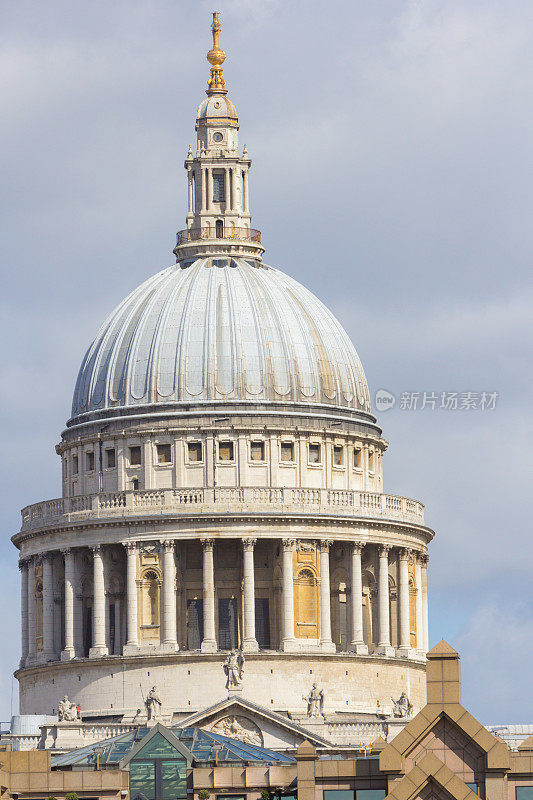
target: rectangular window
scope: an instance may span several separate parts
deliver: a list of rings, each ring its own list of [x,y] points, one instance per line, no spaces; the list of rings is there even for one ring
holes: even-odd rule
[[[171,463],[172,459],[171,452],[171,444],[156,444],[157,454],[157,464],[166,464]]]
[[[199,599],[192,599],[187,601],[187,641],[189,650],[198,650],[200,649],[204,634],[203,611],[203,600]]]
[[[324,790],[323,794],[324,800],[354,800],[354,790]]]
[[[201,462],[203,457],[202,454],[202,442],[188,442],[188,458],[189,462]]]
[[[294,462],[294,442],[281,442],[281,461],[286,462]]]
[[[334,466],[343,466],[343,446],[333,446],[333,462]]]
[[[155,797],[155,761],[137,762],[133,761],[130,765],[130,792],[132,797],[142,794],[150,799]]]
[[[354,468],[358,468],[357,469],[361,468],[362,458],[362,452],[360,448],[356,447],[355,449],[354,447]]]
[[[256,638],[260,649],[266,649],[270,648],[270,627],[269,606],[269,602],[268,598],[255,598],[255,618]]]
[[[368,460],[368,468],[370,472],[373,472],[375,467],[375,456],[374,451],[369,451]]]
[[[116,468],[116,452],[114,448],[109,448],[111,449],[106,449],[105,453],[106,457],[106,468]]]
[[[86,471],[92,471],[94,470],[95,462],[94,452],[90,451],[92,452],[86,452]]]
[[[131,466],[137,466],[141,465],[141,446],[133,446],[129,448],[129,460]]]
[[[321,463],[321,444],[309,444],[309,463],[316,464]]]
[[[263,441],[256,441],[251,443],[251,460],[256,461],[265,461],[265,445]]]
[[[72,470],[73,474],[77,475],[79,470],[78,460],[78,456],[74,455],[72,459]]]
[[[229,441],[219,442],[219,461],[234,461],[234,446],[233,442]]]
[[[533,785],[529,786],[522,786],[516,787],[516,800],[533,800]]]
[[[238,625],[237,602],[236,598],[220,598],[218,604],[218,628],[219,650],[231,650],[237,648],[238,644]]]
[[[213,192],[213,202],[225,202],[225,173],[212,172]]]
[[[355,800],[384,800],[388,792],[384,789],[357,789],[355,793]]]

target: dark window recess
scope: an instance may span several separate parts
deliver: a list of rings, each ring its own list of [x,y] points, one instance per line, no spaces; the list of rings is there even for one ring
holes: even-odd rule
[[[290,462],[294,461],[294,442],[281,442],[281,461]]]
[[[193,650],[199,650],[202,642],[204,633],[203,612],[203,600],[197,599],[193,599],[187,601],[187,637],[188,649]]]
[[[321,444],[309,444],[309,463],[321,463]]]
[[[189,442],[188,445],[188,458],[189,462],[201,462],[203,457],[202,454],[202,442]]]
[[[219,650],[229,650],[236,649],[238,645],[237,612],[237,602],[236,598],[221,598],[218,605],[219,615],[219,623],[218,627],[219,633]]]
[[[343,466],[343,446],[334,446],[333,451],[333,462],[334,466]]]
[[[225,202],[225,173],[220,173],[215,172],[212,174],[213,194],[213,202]]]
[[[78,456],[74,455],[72,459],[72,471],[74,475],[78,474],[79,469]]]
[[[256,461],[265,461],[265,445],[263,441],[256,441],[251,443],[251,460]]]
[[[354,448],[354,467],[356,468],[360,468],[361,466],[362,453],[360,448]]]
[[[256,638],[260,649],[270,649],[270,630],[269,607],[269,602],[268,598],[255,598],[255,616]]]
[[[234,461],[234,444],[230,440],[225,442],[219,442],[219,461]]]
[[[83,644],[84,654],[87,658],[89,655],[89,651],[92,646],[92,622],[93,610],[91,606],[86,606],[84,610]]]
[[[109,448],[111,449],[106,449],[105,453],[106,461],[106,468],[116,468],[116,452],[114,448]]]
[[[139,488],[139,479],[137,478],[133,478],[131,483],[131,487],[133,491],[137,491]]]
[[[164,464],[171,463],[172,459],[171,452],[171,444],[156,444],[157,454],[157,464]]]
[[[129,460],[131,466],[137,466],[141,465],[141,446],[133,446],[129,448],[129,453],[130,457]]]
[[[115,603],[113,602],[109,604],[109,646],[110,644],[109,652],[112,656],[115,652],[115,646],[116,642],[115,639],[116,635],[115,622]]]
[[[86,455],[86,471],[90,471],[94,470],[95,461],[94,452],[87,452]]]

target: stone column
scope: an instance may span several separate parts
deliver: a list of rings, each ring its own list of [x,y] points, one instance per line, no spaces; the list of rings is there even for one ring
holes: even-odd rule
[[[243,553],[243,628],[244,633],[242,650],[245,652],[255,652],[259,650],[258,643],[256,639],[255,618],[255,586],[254,563],[254,550],[257,540],[253,538],[242,539]]]
[[[411,551],[407,549],[400,549],[399,554],[399,590],[398,594],[399,614],[399,654],[406,657],[411,656],[410,631],[410,613],[409,590],[409,561],[411,557]]]
[[[69,548],[62,551],[64,560],[64,648],[61,653],[61,660],[66,661],[70,660],[75,657],[74,632],[74,594],[75,574],[74,551]]]
[[[43,618],[42,622],[43,638],[43,649],[40,657],[44,661],[52,660],[55,656],[54,649],[54,615],[53,576],[52,553],[45,553],[43,556]]]
[[[368,654],[368,646],[364,643],[363,626],[363,591],[361,561],[362,551],[365,545],[365,542],[352,542],[351,567],[351,640],[349,648],[352,652],[359,654]]]
[[[174,551],[174,540],[163,542],[163,574],[162,633],[162,644],[165,650],[178,650],[177,637],[176,598],[175,588],[176,586],[176,573]]]
[[[230,175],[230,171],[229,167],[225,167],[225,202],[226,210],[231,210],[231,190]]]
[[[214,539],[202,539],[203,553],[203,602],[204,624],[204,636],[201,645],[201,652],[205,652],[209,653],[217,651],[216,631],[215,620],[215,595],[214,572]]]
[[[201,170],[201,210],[207,210],[206,199],[207,194],[206,193],[206,171],[202,166]]]
[[[249,201],[248,178],[248,170],[247,167],[244,171],[243,192],[244,198],[243,196],[244,214],[249,216]]]
[[[331,597],[330,580],[329,557],[329,549],[332,544],[332,540],[320,540],[320,649],[326,652],[336,652],[336,647],[332,640],[331,623]]]
[[[424,653],[425,655],[429,650],[429,633],[428,610],[428,595],[427,572],[427,566],[429,558],[426,552],[420,556],[421,563],[422,583],[421,581],[422,591],[422,610]]]
[[[206,194],[206,210],[209,211],[211,210],[212,200],[212,173],[210,168],[206,168],[206,178],[205,182]]]
[[[193,172],[191,167],[188,167],[187,173],[188,179],[188,215],[192,215],[194,210],[193,207]]]
[[[19,562],[19,567],[21,574],[21,651],[20,668],[24,667],[27,659],[29,650],[28,629],[28,625],[29,621],[28,616],[28,559],[21,559]]]
[[[127,637],[126,644],[124,648],[124,655],[130,648],[130,652],[135,651],[139,647],[138,634],[137,585],[137,542],[127,542],[125,545],[127,557],[126,578],[126,631]]]
[[[89,653],[89,658],[97,658],[108,655],[108,649],[106,643],[106,636],[105,613],[106,605],[105,590],[104,569],[102,548],[101,544],[91,547],[93,554],[93,641]]]
[[[416,620],[417,642],[417,650],[419,654],[425,654],[424,643],[423,601],[422,584],[422,576],[421,553],[417,553],[415,563],[416,602]]]
[[[379,545],[378,600],[379,626],[379,639],[376,651],[378,654],[390,656],[395,654],[390,642],[390,611],[388,562],[389,558],[390,545]]]
[[[294,617],[294,589],[293,566],[293,553],[295,541],[291,539],[285,539],[282,543],[282,649],[285,651],[293,651],[297,650],[296,643]]]
[[[30,663],[35,659],[36,651],[36,635],[35,612],[35,557],[31,556],[28,560],[28,660]]]

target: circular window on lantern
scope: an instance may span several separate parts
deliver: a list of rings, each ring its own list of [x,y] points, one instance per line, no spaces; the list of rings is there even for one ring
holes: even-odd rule
[[[216,142],[221,142],[223,139],[223,134],[219,132],[215,132],[213,135],[213,140]]]

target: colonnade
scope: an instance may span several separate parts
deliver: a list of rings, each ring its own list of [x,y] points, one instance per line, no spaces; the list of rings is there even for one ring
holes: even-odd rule
[[[354,541],[342,543],[349,546],[349,584],[346,595],[349,606],[347,617],[348,651],[362,655],[369,653],[364,637],[362,557],[366,546],[378,547],[376,590],[378,638],[374,637],[374,654],[389,656],[408,656],[427,652],[428,644],[426,553],[397,547],[398,628],[397,647],[392,647],[391,638],[389,564],[392,544]],[[22,653],[21,666],[57,659],[59,654],[54,646],[54,595],[52,561],[59,553],[50,552],[37,556],[23,558],[19,563],[21,571]],[[161,590],[160,613],[160,647],[162,651],[178,650],[175,539],[157,543],[160,553]],[[281,592],[279,647],[283,651],[298,652],[301,642],[295,632],[294,573],[294,552],[298,544],[294,538],[280,540]],[[255,601],[256,597],[254,553],[257,538],[242,538],[242,623],[241,646],[246,653],[260,650],[256,635]],[[98,658],[108,655],[106,635],[106,584],[102,544],[90,547],[92,554],[92,644],[88,658]],[[139,595],[138,554],[145,543],[129,541],[122,544],[126,551],[125,612],[126,635],[123,654],[140,652],[138,600]],[[216,629],[214,539],[204,537],[202,544],[203,637],[200,650],[205,653],[217,652],[218,647]],[[317,542],[319,553],[319,606],[320,636],[315,646],[320,652],[333,653],[337,648],[332,636],[330,561],[331,538]],[[64,588],[61,660],[70,660],[76,656],[75,617],[75,549],[68,548],[61,551],[64,568]],[[416,593],[416,644],[412,643],[410,596],[412,588]],[[42,607],[37,607],[35,570],[42,565]],[[37,621],[42,613],[42,640],[37,653]],[[414,562],[414,588],[409,581],[409,561]],[[115,634],[120,628],[120,615],[116,608]]]
[[[223,170],[225,183],[225,199],[224,203],[226,210],[240,214],[249,215],[249,186],[248,181],[249,172],[247,166],[243,167],[239,166],[225,166]],[[213,169],[221,170],[220,168],[202,167],[198,172],[189,166],[188,171],[188,215],[192,216],[196,211],[195,184],[197,193],[200,189],[200,199],[198,211],[206,213],[213,211]],[[242,197],[239,183],[242,181]],[[198,187],[198,178],[200,183]]]

